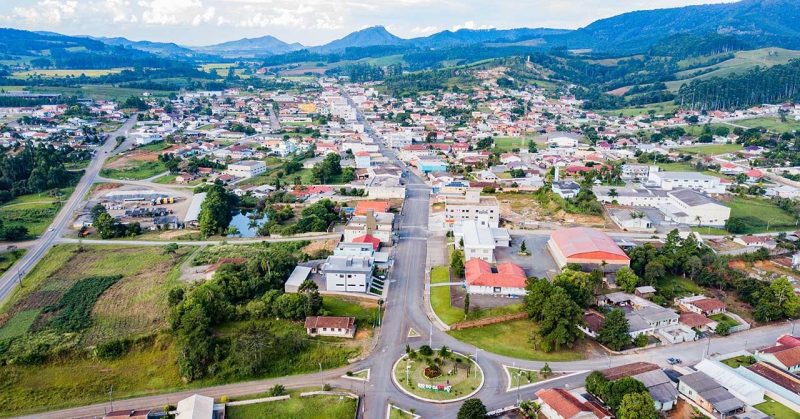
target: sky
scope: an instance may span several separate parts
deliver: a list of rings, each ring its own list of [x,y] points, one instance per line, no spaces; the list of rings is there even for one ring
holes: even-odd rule
[[[58,32],[66,34],[114,37],[121,36],[134,40],[169,42],[192,46],[207,45],[249,37],[272,35],[286,42],[299,42],[305,45],[320,45],[369,26],[382,25],[397,36],[408,38],[428,35],[442,30],[531,27],[543,27],[573,29],[588,25],[592,21],[630,11],[700,4],[732,2],[732,0],[442,0],[0,0],[0,27]]]

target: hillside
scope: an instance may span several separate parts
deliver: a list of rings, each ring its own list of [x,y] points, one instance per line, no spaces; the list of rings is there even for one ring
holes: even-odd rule
[[[246,38],[214,45],[194,48],[194,50],[203,53],[217,55],[227,58],[242,58],[263,57],[271,55],[282,54],[302,49],[302,45],[297,43],[291,44],[285,42],[272,36],[267,35],[259,38]]]
[[[667,87],[672,91],[677,91],[681,85],[688,83],[696,79],[700,80],[707,79],[714,77],[724,77],[734,73],[744,73],[756,67],[771,67],[777,65],[787,64],[791,60],[800,58],[800,51],[796,50],[790,50],[779,48],[765,48],[749,51],[742,51],[736,52],[734,57],[714,65],[687,70],[676,73],[679,80],[671,81],[666,83]]]
[[[387,31],[385,27],[381,26],[375,26],[351,33],[344,37],[318,47],[312,48],[313,51],[326,53],[343,51],[348,48],[355,48],[375,46],[382,46],[401,45],[405,43],[405,40],[394,35]]]

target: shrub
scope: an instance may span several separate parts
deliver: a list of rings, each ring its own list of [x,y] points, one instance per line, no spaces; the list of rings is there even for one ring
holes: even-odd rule
[[[130,339],[116,339],[98,344],[95,349],[95,353],[98,358],[108,360],[119,358],[129,351],[132,343]]]
[[[286,390],[284,386],[279,384],[276,384],[271,388],[269,393],[271,397],[276,397],[284,395],[286,392]]]
[[[422,345],[419,349],[419,353],[424,356],[431,356],[433,353],[433,351],[431,347],[427,345]]]

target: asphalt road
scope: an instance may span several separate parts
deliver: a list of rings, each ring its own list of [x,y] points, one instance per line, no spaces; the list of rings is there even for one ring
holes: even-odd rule
[[[85,202],[84,197],[86,196],[108,157],[116,151],[124,149],[122,146],[117,149],[115,138],[119,136],[127,136],[129,131],[136,124],[136,116],[128,120],[116,131],[110,134],[105,144],[97,149],[95,156],[85,170],[84,174],[79,181],[70,197],[57,214],[49,229],[40,236],[23,258],[18,261],[13,267],[0,277],[0,302],[4,301],[19,283],[21,278],[45,255],[47,251],[63,233],[71,221],[73,213]]]
[[[424,418],[454,418],[461,403],[439,404],[428,403],[413,398],[398,390],[391,379],[391,370],[394,363],[404,352],[406,344],[415,348],[430,342],[434,348],[445,345],[458,352],[475,356],[484,373],[485,383],[477,394],[491,410],[513,405],[519,398],[532,399],[536,390],[546,387],[576,388],[582,386],[587,371],[638,361],[646,361],[666,365],[666,358],[677,356],[689,364],[699,361],[705,354],[728,353],[747,348],[755,348],[773,343],[777,336],[790,331],[792,325],[785,323],[756,328],[727,337],[682,344],[678,346],[664,346],[626,355],[569,362],[550,362],[550,367],[555,371],[573,371],[577,374],[516,390],[507,391],[508,385],[503,365],[515,365],[522,368],[540,369],[544,362],[521,360],[476,350],[473,346],[457,340],[438,328],[436,320],[428,317],[430,311],[425,296],[425,288],[430,190],[419,177],[410,172],[405,178],[408,186],[406,199],[398,219],[399,230],[393,269],[389,281],[389,292],[381,328],[376,331],[377,339],[373,351],[363,360],[341,368],[311,374],[193,389],[175,393],[135,398],[114,402],[114,409],[152,408],[157,409],[168,403],[172,403],[196,393],[216,397],[227,395],[232,397],[263,392],[273,385],[279,383],[289,388],[316,386],[326,383],[363,395],[360,417],[373,419],[384,418],[388,402],[405,409],[413,409]],[[100,416],[112,407],[108,402],[87,406],[28,416],[38,418],[84,418]],[[341,377],[348,371],[355,371],[370,367],[370,382],[361,382]],[[53,241],[65,224],[62,219],[53,235],[48,236],[41,252]],[[381,150],[390,160],[403,167],[392,151],[385,149],[381,144]],[[419,337],[408,338],[411,328],[418,332]],[[366,133],[375,136],[367,123]],[[82,197],[85,193],[76,192],[73,197]],[[520,336],[520,340],[526,340],[528,336]]]

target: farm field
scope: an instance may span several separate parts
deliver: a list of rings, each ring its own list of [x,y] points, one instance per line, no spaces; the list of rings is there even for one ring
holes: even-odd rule
[[[80,87],[58,87],[38,86],[31,89],[32,92],[39,93],[60,93],[67,96],[87,97],[99,100],[124,100],[131,96],[140,96],[146,92],[150,93],[152,97],[165,97],[174,92],[168,91],[150,90],[120,87],[103,84],[87,84]]]
[[[741,74],[757,66],[764,68],[787,63],[793,59],[800,58],[800,51],[791,50],[779,48],[764,48],[753,50],[736,52],[734,58],[710,66],[681,71],[675,74],[679,80],[667,82],[666,84],[669,89],[676,92],[682,85],[696,79],[700,80],[715,77],[724,77],[734,73]],[[695,76],[699,71],[704,73]]]
[[[231,406],[226,409],[226,416],[230,419],[271,418],[311,419],[319,417],[320,412],[325,412],[324,417],[334,419],[351,419],[355,416],[357,404],[356,400],[348,397],[330,396],[318,396],[300,397],[298,391],[292,391],[290,399],[277,401],[239,406]]]
[[[571,350],[566,350],[551,352],[545,352],[535,349],[529,341],[529,337],[537,328],[536,324],[529,320],[517,320],[475,328],[458,330],[447,332],[452,336],[459,340],[475,346],[483,350],[505,356],[542,361],[571,361],[583,359],[587,343],[580,343]]]
[[[785,122],[781,121],[778,117],[766,117],[764,118],[758,118],[736,121],[736,124],[739,125],[751,128],[762,128],[779,133],[792,132],[800,130],[800,121],[793,120],[789,116]]]
[[[748,228],[745,233],[750,234],[771,231],[792,230],[796,228],[797,218],[767,200],[755,198],[749,198],[735,197],[726,203],[731,209],[731,218],[743,218]]]
[[[718,155],[737,152],[742,150],[744,148],[739,144],[711,144],[709,145],[701,145],[678,148],[678,151],[691,154],[704,155]]]
[[[68,199],[74,190],[74,187],[60,189],[54,194],[46,192],[20,196],[4,204],[0,205],[0,219],[7,226],[24,226],[28,228],[28,233],[30,237],[37,237],[43,233],[52,222],[61,206],[63,202]]]
[[[61,69],[35,70],[16,72],[12,74],[12,78],[22,79],[26,79],[30,77],[59,78],[62,77],[77,77],[84,75],[87,77],[98,77],[113,74],[118,74],[127,69],[128,68],[118,68],[114,69],[74,69]]]

